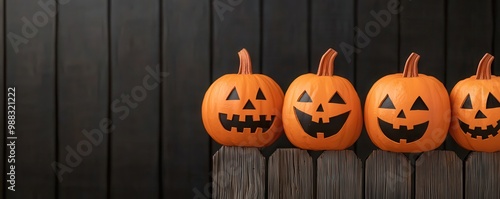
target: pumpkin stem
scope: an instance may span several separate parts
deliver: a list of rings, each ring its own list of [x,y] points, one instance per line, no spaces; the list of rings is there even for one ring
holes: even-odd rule
[[[418,62],[420,57],[421,56],[416,53],[412,52],[408,58],[405,65],[403,73],[403,77],[418,77]]]
[[[240,61],[239,69],[238,74],[252,74],[252,66],[250,57],[248,51],[244,48],[238,52],[239,57]]]
[[[334,61],[336,57],[338,54],[336,51],[331,48],[329,48],[324,54],[321,59],[319,65],[317,75],[320,76],[333,76],[334,72]]]
[[[476,79],[481,79],[479,80],[486,79],[491,79],[491,66],[493,59],[494,61],[494,56],[488,53],[486,53],[480,61],[478,67],[476,75]]]

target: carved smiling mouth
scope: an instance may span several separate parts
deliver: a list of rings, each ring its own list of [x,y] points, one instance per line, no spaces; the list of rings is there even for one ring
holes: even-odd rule
[[[221,113],[219,113],[219,119],[222,125],[227,131],[231,131],[232,127],[236,128],[238,133],[243,133],[244,128],[249,128],[251,133],[255,133],[258,127],[262,129],[262,133],[266,133],[266,131],[270,128],[274,121],[275,117],[275,115],[271,115],[271,120],[266,120],[266,115],[259,115],[259,120],[254,121],[252,115],[246,115],[245,117],[245,121],[243,122],[239,121],[240,115],[234,114],[231,120],[227,120],[227,114]]]
[[[406,140],[406,144],[407,143],[413,142],[420,139],[425,133],[427,129],[429,121],[413,126],[415,127],[411,130],[408,130],[407,126],[401,125],[399,129],[394,129],[392,124],[388,122],[381,120],[383,119],[378,118],[378,122],[381,129],[385,136],[391,140],[400,143],[402,139],[403,140]]]
[[[323,122],[322,118],[319,118],[319,121],[317,122],[312,121],[312,116],[306,113],[301,111],[294,107],[295,114],[300,123],[303,130],[308,134],[313,137],[317,138],[317,133],[323,133],[324,138],[332,136],[338,133],[345,123],[350,113],[350,110],[344,113],[336,116],[330,117],[328,122]]]
[[[458,119],[460,127],[465,134],[469,133],[472,138],[477,138],[477,136],[481,136],[483,140],[484,139],[487,139],[491,134],[493,138],[494,137],[497,135],[500,129],[500,120],[497,121],[496,127],[493,127],[493,125],[488,125],[486,130],[482,130],[481,127],[475,127],[474,129],[470,129],[468,124]]]

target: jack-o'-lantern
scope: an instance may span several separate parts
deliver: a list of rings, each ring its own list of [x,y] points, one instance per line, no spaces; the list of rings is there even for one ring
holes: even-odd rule
[[[432,150],[440,146],[445,139],[450,123],[450,103],[447,91],[442,83],[434,77],[418,73],[418,61],[420,57],[417,53],[412,53],[407,60],[403,73],[392,74],[379,79],[372,87],[367,96],[365,104],[365,125],[369,136],[373,143],[381,149],[396,152],[422,152]]]
[[[460,146],[469,150],[488,152],[500,151],[500,136],[498,136],[500,129],[500,78],[491,74],[491,64],[494,58],[492,55],[487,53],[481,60],[478,67],[476,75],[458,82],[452,90],[450,97],[453,117],[450,129],[450,134]]]
[[[260,74],[252,74],[252,67],[250,58],[248,52],[243,48],[239,53],[240,61],[239,72],[236,74],[226,74],[215,81],[206,92],[202,105],[202,118],[205,129],[214,140],[223,145],[230,146],[238,146],[261,147],[267,146],[273,143],[282,133],[281,109],[284,95],[279,85],[267,76]]]
[[[360,134],[362,127],[362,112],[359,98],[353,86],[347,79],[333,74],[333,62],[337,54],[333,49],[328,49],[321,59],[317,74],[305,74],[295,79],[291,84],[286,92],[283,109],[283,124],[287,138],[296,146],[303,149],[312,150],[341,150],[350,146],[356,141]]]

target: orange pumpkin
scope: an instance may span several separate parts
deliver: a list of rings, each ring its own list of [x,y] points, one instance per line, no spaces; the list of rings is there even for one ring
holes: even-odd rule
[[[282,133],[281,111],[284,94],[280,87],[272,79],[267,76],[259,74],[252,74],[252,67],[250,58],[248,52],[243,48],[239,53],[240,61],[239,72],[236,74],[228,74],[221,77],[214,82],[207,91],[204,97],[202,105],[202,118],[205,129],[214,140],[223,145],[230,146],[238,146],[261,147],[267,146],[273,143]]]
[[[295,79],[291,84],[286,92],[283,109],[283,123],[286,135],[293,145],[300,148],[310,150],[341,150],[350,146],[356,141],[360,134],[362,127],[362,112],[359,98],[352,84],[346,79],[339,76],[333,75],[333,62],[337,54],[333,49],[328,49],[321,59],[317,74],[305,74]]]
[[[412,53],[407,60],[403,73],[388,75],[378,80],[372,87],[367,96],[365,104],[365,125],[369,136],[373,143],[381,149],[396,152],[422,152],[432,150],[440,146],[445,139],[450,123],[450,103],[447,91],[441,82],[433,77],[422,74],[418,74],[418,61],[420,57],[417,53]]]
[[[458,82],[452,90],[450,96],[452,111],[452,121],[450,129],[450,134],[459,145],[469,150],[488,152],[500,151],[500,136],[498,136],[500,129],[500,78],[491,74],[491,65],[494,58],[492,55],[487,53],[481,60],[478,67],[476,75]]]

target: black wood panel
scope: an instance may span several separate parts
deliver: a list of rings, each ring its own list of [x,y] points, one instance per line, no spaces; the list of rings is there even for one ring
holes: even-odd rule
[[[110,136],[111,141],[110,152],[110,198],[157,198],[160,193],[159,183],[161,178],[159,164],[160,142],[159,138],[160,128],[160,88],[151,86],[159,83],[160,55],[160,16],[159,1],[153,0],[136,1],[130,0],[113,0],[110,5],[111,57],[111,108],[113,122],[116,128]]]
[[[418,53],[421,57],[419,61],[419,73],[433,76],[444,83],[446,81],[445,77],[446,67],[446,45],[445,30],[446,26],[445,11],[446,4],[445,0],[417,0],[419,1],[401,0],[401,6],[404,10],[400,15],[400,44],[399,67],[399,71],[403,71],[408,56],[413,52]],[[437,149],[444,149],[444,144]],[[446,117],[447,115],[442,116]],[[446,114],[450,113],[442,113]]]
[[[80,157],[79,164],[69,173],[62,175],[63,179],[59,183],[59,198],[107,198],[107,147],[108,142],[107,125],[102,122],[107,122],[109,118],[108,113],[108,86],[108,53],[107,0],[88,0],[86,1],[76,1],[60,6],[58,12],[57,56],[58,76],[58,133],[59,162],[68,165],[66,157]]]
[[[213,37],[213,45],[211,50],[212,54],[212,82],[223,75],[238,72],[239,60],[238,53],[242,48],[246,48],[250,55],[254,73],[260,73],[260,56],[261,52],[260,45],[260,13],[260,1],[214,1],[212,13],[212,19],[213,27],[212,31]],[[219,149],[221,145],[212,140],[211,151],[213,155]]]
[[[164,198],[204,198],[210,196],[209,170],[211,162],[211,157],[209,144],[210,140],[202,125],[201,114],[201,105],[204,94],[210,83],[210,6],[209,1],[181,0],[169,0],[163,2],[163,40],[162,44],[163,68],[169,75],[164,78],[162,98],[163,107],[162,112],[162,173],[163,183],[162,190]]]
[[[492,0],[493,6],[492,5],[492,10],[494,17],[494,35],[493,33],[494,41],[494,45],[493,50],[495,58],[496,56],[496,61],[494,61],[492,66],[493,70],[493,74],[497,76],[500,76],[500,2],[498,2],[494,0]]]
[[[379,79],[386,75],[398,72],[399,60],[398,62],[399,50],[398,34],[399,32],[399,21],[397,16],[399,3],[397,0],[374,0],[370,1],[359,1],[357,19],[358,19],[357,30],[355,34],[357,52],[356,57],[356,88],[363,105],[367,94],[372,85]],[[364,129],[356,144],[356,151],[358,156],[361,160],[365,160],[368,156],[376,147],[374,146],[366,133]],[[382,15],[383,12],[384,17],[374,17]]]
[[[309,59],[308,40],[308,2],[301,0],[267,0],[263,2],[263,25],[262,29],[263,33],[262,44],[262,68],[263,74],[267,75],[274,79],[281,87],[284,93],[291,82],[297,77],[308,72]],[[283,135],[272,145],[264,149],[263,153],[267,158],[277,148],[293,147],[283,132]]]
[[[6,191],[7,198],[55,198],[56,179],[51,164],[56,161],[56,107],[55,32],[55,18],[50,16],[46,11],[42,10],[36,1],[26,0],[7,0],[6,5],[6,27],[5,32],[9,33],[6,39],[6,74],[7,86],[16,86],[16,155],[15,167],[16,177],[16,192]]]
[[[455,0],[453,1],[448,1],[447,14],[447,50],[446,61],[447,65],[446,72],[446,86],[449,92],[458,81],[470,77],[476,73],[478,63],[485,53],[492,52],[493,24],[493,18],[491,10],[485,8],[491,8],[493,2],[489,1],[477,1]],[[453,139],[447,139],[446,144],[446,149],[454,150],[461,159],[463,160],[468,153],[468,151],[462,148],[455,143]]]
[[[0,78],[1,76],[0,85],[0,89],[2,92],[0,95],[0,126],[1,132],[7,131],[7,126],[5,126],[4,119],[7,119],[4,111],[6,106],[7,101],[6,98],[7,98],[6,94],[5,81],[5,71],[6,65],[5,67],[4,46],[4,39],[0,39],[0,63],[2,63],[2,67],[0,67]],[[7,133],[4,133],[0,138],[0,145],[3,147],[0,147],[0,171],[4,171],[4,162],[7,158],[9,154],[5,152],[11,152],[9,151],[4,151],[6,147],[4,147],[6,143],[4,141]],[[0,0],[0,22],[4,22],[4,15],[5,11],[4,6],[4,0]],[[4,180],[0,183],[0,190],[2,194],[0,194],[0,198],[4,198],[4,194],[6,190],[4,184]],[[5,34],[3,24],[0,28],[0,38],[4,38]],[[5,172],[0,175],[3,177]],[[2,178],[7,180],[6,177]]]

